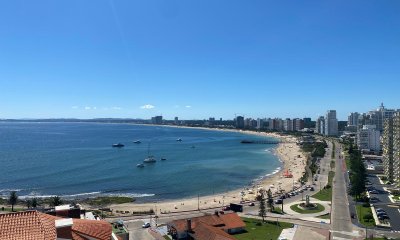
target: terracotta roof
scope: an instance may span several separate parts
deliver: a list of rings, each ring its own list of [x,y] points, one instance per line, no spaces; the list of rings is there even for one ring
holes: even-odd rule
[[[242,219],[235,213],[230,213],[226,214],[223,214],[219,215],[225,225],[224,229],[228,229],[243,228],[246,226]]]
[[[112,230],[111,224],[104,221],[73,219],[73,223],[72,227],[62,228],[55,229],[55,221],[62,218],[34,211],[23,212],[4,214],[0,215],[0,240],[47,240],[56,239],[58,234],[62,237],[72,238],[74,240],[85,240],[89,239],[108,240],[111,238]]]
[[[77,219],[73,219],[72,232],[76,233],[82,237],[86,236],[101,240],[109,240],[111,237],[112,231],[112,227],[109,223],[104,221],[90,220]]]
[[[234,238],[227,233],[220,229],[215,227],[210,226],[205,223],[200,222],[196,227],[194,231],[190,234],[194,239],[207,240],[233,240],[236,238]]]
[[[191,229],[195,229],[199,223],[204,223],[210,226],[216,227],[227,230],[236,228],[245,227],[245,224],[241,219],[236,213],[226,213],[228,214],[211,215],[207,215],[199,217],[191,218]],[[180,220],[174,220],[170,225],[174,227],[178,232],[183,232],[187,230],[187,221],[186,219],[182,219]]]
[[[39,240],[56,239],[56,235],[55,222],[46,214],[40,213],[36,211],[27,211],[23,212],[4,214],[0,214],[0,240]]]

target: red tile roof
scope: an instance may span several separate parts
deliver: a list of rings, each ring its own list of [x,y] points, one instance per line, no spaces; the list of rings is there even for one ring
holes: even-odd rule
[[[236,238],[234,238],[227,233],[220,229],[215,227],[210,226],[205,223],[200,222],[196,227],[194,231],[190,234],[194,239],[209,240],[233,240]]]
[[[90,220],[77,219],[73,219],[73,223],[72,230],[75,234],[76,233],[81,236],[88,236],[96,239],[103,240],[109,240],[111,237],[112,231],[112,227],[109,223],[104,221]]]
[[[203,223],[214,228],[217,228],[222,229],[227,231],[230,229],[240,228],[244,228],[245,224],[239,216],[235,213],[226,213],[228,214],[211,215],[207,215],[199,217],[192,218],[191,221],[191,227],[194,231],[195,230],[199,224]],[[187,230],[187,220],[185,219],[180,219],[182,220],[177,220],[173,221],[170,225],[174,227],[178,232],[183,232]]]
[[[55,221],[62,218],[34,211],[27,211],[25,212],[20,212],[0,215],[0,240],[47,240],[56,239],[58,233],[62,237],[72,238],[74,240],[85,240],[90,239],[88,237],[100,240],[108,240],[111,238],[112,230],[111,224],[104,221],[73,219],[73,223],[72,227],[62,228],[55,229]]]
[[[230,213],[226,214],[223,214],[219,215],[225,225],[226,226],[222,228],[226,229],[244,228],[246,226],[245,224],[239,216],[235,213]]]
[[[0,214],[0,240],[47,240],[56,239],[56,235],[55,222],[48,215],[34,211],[27,211],[23,212],[4,214]]]

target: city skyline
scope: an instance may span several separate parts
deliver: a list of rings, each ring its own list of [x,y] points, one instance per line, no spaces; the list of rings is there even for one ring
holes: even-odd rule
[[[255,118],[272,117],[310,117],[314,119],[324,114],[328,108],[337,110],[339,120],[346,120],[350,112],[365,112],[383,103],[389,108],[396,108],[400,98],[396,91],[400,86],[398,64],[400,34],[396,31],[400,18],[398,11],[400,4],[396,0],[379,3],[359,1],[345,2],[315,2],[311,4],[256,1],[252,4],[228,1],[204,1],[200,3],[171,1],[167,4],[163,1],[137,3],[128,1],[100,1],[96,3],[76,1],[38,2],[33,3],[13,1],[3,3],[0,9],[0,78],[1,83],[0,106],[0,118],[149,118],[158,114],[172,120],[176,115],[182,119],[206,119],[210,117],[232,119],[236,114]],[[380,86],[385,91],[377,91]]]

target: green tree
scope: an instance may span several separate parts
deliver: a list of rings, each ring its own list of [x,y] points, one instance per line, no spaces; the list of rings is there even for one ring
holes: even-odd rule
[[[264,222],[265,221],[266,211],[266,207],[265,198],[264,193],[265,195],[264,191],[263,191],[258,199],[259,201],[259,216],[262,217],[262,221]]]
[[[55,206],[53,207],[61,205],[63,203],[62,199],[58,196],[55,196],[51,198],[51,206]]]
[[[14,212],[14,206],[17,202],[18,201],[18,197],[15,191],[11,191],[13,192],[10,192],[9,200],[8,201],[10,205],[11,203],[12,208],[12,212]]]
[[[34,209],[35,208],[39,205],[36,197],[32,198],[31,203],[31,205]]]
[[[31,208],[32,204],[32,201],[28,199],[26,202],[26,205],[28,209]]]
[[[271,212],[273,212],[274,208],[274,202],[271,189],[270,188],[267,192],[268,207],[269,207]]]

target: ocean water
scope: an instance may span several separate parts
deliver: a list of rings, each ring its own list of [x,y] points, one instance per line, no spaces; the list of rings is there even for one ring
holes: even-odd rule
[[[281,166],[279,159],[273,154],[274,145],[250,144],[240,144],[242,139],[266,139],[262,137],[235,132],[212,131],[208,130],[124,124],[70,123],[7,123],[0,123],[0,195],[7,196],[11,190],[16,190],[20,196],[47,196],[60,195],[64,197],[88,197],[100,195],[119,195],[137,197],[142,200],[163,200],[211,194],[240,188],[248,185],[253,181],[277,171]],[[154,164],[145,164],[145,168],[136,168],[137,164],[142,162],[148,156],[148,150],[158,160]],[[111,144],[120,142],[126,145],[122,148],[112,148]],[[134,140],[140,140],[142,144],[134,144]],[[160,161],[161,156],[168,160]],[[181,143],[175,140],[182,138]]]

